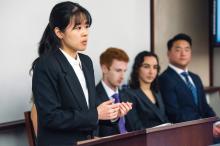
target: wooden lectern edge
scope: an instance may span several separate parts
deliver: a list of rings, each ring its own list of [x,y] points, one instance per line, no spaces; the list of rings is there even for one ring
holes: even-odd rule
[[[115,140],[122,139],[126,139],[130,137],[132,137],[138,135],[142,135],[146,134],[146,129],[142,130],[141,130],[130,132],[123,134],[118,134],[110,136],[102,137],[89,140],[81,141],[80,141],[76,144],[79,146],[91,146],[91,142],[93,144],[99,144],[110,141]]]
[[[214,117],[209,117],[211,118],[207,118],[196,120],[184,122],[173,124],[162,127],[149,128],[147,129],[135,131],[126,133],[127,134],[120,134],[104,137],[99,138],[95,139],[87,140],[78,142],[77,145],[80,146],[89,146],[93,145],[98,144],[109,142],[113,140],[124,139],[138,135],[145,135],[147,133],[151,133],[160,131],[164,131],[170,129],[175,129],[181,127],[183,127],[191,125],[197,125],[203,123],[208,123],[212,122],[213,123],[219,119],[220,118]]]
[[[161,127],[150,128],[146,129],[146,133],[156,132],[165,130],[170,129],[175,129],[181,127],[189,126],[190,125],[197,125],[203,123],[213,122],[213,123],[219,119],[218,117],[209,117],[211,118],[207,118],[195,120],[189,121],[178,123],[173,124]]]

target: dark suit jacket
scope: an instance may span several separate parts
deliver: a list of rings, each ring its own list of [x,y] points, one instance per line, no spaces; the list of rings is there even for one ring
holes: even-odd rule
[[[108,136],[116,134],[119,134],[118,121],[113,122],[110,120],[99,120],[99,124],[97,132],[98,136],[102,137],[104,136]],[[99,82],[96,87],[96,104],[98,105],[104,102],[109,100],[109,98],[101,82]]]
[[[167,115],[170,121],[176,123],[176,122],[180,122],[199,119],[200,118],[205,118],[213,116],[215,116],[215,114],[208,104],[207,103],[201,80],[198,75],[194,74],[190,72],[189,73],[197,89],[198,101],[198,106],[195,104],[191,90],[190,90],[182,79],[172,68],[169,67],[160,75],[159,80],[161,93],[164,101]]]
[[[95,102],[95,87],[93,67],[92,62],[88,56],[81,54],[79,54],[80,59],[82,64],[82,67],[85,77],[89,95],[89,109],[87,106],[84,94],[79,81],[72,67],[59,49],[49,54],[42,56],[37,63],[34,69],[33,79],[32,86],[36,106],[38,115],[38,129],[37,142],[38,146],[53,146],[57,145],[62,146],[71,145],[79,140],[84,140],[90,137],[92,132],[96,128],[98,120],[98,116],[96,107]]]
[[[158,93],[154,93],[157,103],[157,105],[152,103],[148,98],[143,92],[141,89],[131,89],[129,88],[124,91],[124,98],[125,98],[129,99],[127,100],[133,103],[133,107],[131,111],[126,115],[127,122],[131,128],[132,131],[137,130],[153,127],[168,122],[167,118],[165,114],[165,111],[163,102],[159,92]]]

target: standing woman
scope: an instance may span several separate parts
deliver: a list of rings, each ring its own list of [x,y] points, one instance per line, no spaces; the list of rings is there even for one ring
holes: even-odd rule
[[[61,2],[54,6],[51,12],[48,24],[41,39],[38,52],[39,56],[33,63],[32,70],[33,68],[33,76],[32,87],[34,98],[34,102],[36,106],[38,117],[37,142],[37,146],[67,146],[75,144],[77,141],[89,139],[93,137],[93,131],[96,127],[99,119],[106,120],[114,119],[118,118],[119,108],[119,104],[113,104],[113,100],[107,101],[97,107],[95,105],[95,88],[93,64],[89,57],[77,52],[80,51],[84,51],[87,45],[89,28],[92,22],[92,19],[88,11],[77,3],[69,2]]]
[[[130,127],[132,131],[134,130],[138,130],[148,128],[162,124],[168,122],[165,112],[164,105],[158,88],[157,81],[158,76],[160,68],[158,60],[158,57],[153,53],[145,51],[143,51],[138,54],[135,58],[135,59],[130,77],[129,86],[130,88],[126,89],[125,92],[125,97],[133,103],[133,107],[131,111],[129,112],[127,116],[126,116]]]

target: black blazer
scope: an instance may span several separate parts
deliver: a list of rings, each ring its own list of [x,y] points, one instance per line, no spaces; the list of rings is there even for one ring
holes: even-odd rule
[[[195,74],[191,72],[189,72],[189,74],[193,81],[197,89],[198,101],[198,107],[194,102],[192,93],[180,76],[171,68],[169,67],[160,75],[159,80],[161,93],[165,104],[166,110],[167,115],[170,121],[176,123],[176,122],[180,122],[199,119],[200,118],[205,118],[213,116],[215,116],[215,114],[211,107],[208,105],[205,96],[205,94],[201,80],[198,75]]]
[[[118,121],[113,122],[110,120],[99,120],[99,125],[97,131],[97,135],[101,137],[106,136],[114,135],[115,134],[119,134]],[[98,105],[104,102],[109,100],[109,98],[101,82],[99,82],[96,87],[96,104]]]
[[[164,106],[160,93],[154,93],[157,103],[157,105],[152,103],[144,93],[141,89],[133,89],[127,88],[129,89],[124,90],[124,98],[125,98],[129,99],[127,100],[133,103],[133,107],[131,111],[126,115],[127,122],[131,128],[132,131],[137,130],[153,127],[168,122],[165,112]]]
[[[41,57],[37,63],[34,69],[32,86],[34,97],[34,101],[36,105],[38,116],[38,127],[37,146],[53,146],[57,145],[61,146],[65,145],[73,145],[77,141],[86,139],[90,137],[92,132],[96,128],[98,120],[98,116],[96,107],[95,102],[95,89],[94,74],[93,67],[91,59],[87,55],[79,54],[80,59],[82,64],[82,69],[85,76],[87,86],[89,95],[89,109],[87,106],[84,94],[79,81],[72,67],[61,51],[59,49]]]

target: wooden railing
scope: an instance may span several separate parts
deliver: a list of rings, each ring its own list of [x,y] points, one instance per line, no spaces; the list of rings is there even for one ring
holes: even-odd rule
[[[220,95],[220,87],[206,87],[204,88],[206,93],[209,94],[217,92],[219,92]]]

